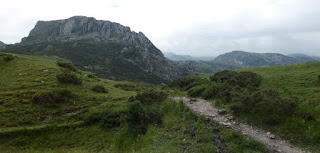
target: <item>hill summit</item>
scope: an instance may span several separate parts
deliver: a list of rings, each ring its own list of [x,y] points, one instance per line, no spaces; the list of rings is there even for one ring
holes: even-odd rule
[[[295,57],[291,57],[287,56],[277,53],[253,53],[242,51],[233,51],[228,53],[220,55],[213,60],[216,62],[224,63],[228,64],[235,65],[242,67],[257,67],[266,66],[285,65],[289,65],[302,63],[306,63],[317,62],[317,61],[311,58],[305,59],[303,59]]]
[[[131,31],[130,27],[124,26],[118,23],[108,21],[98,20],[92,17],[79,16],[75,16],[68,19],[59,20],[51,21],[38,21],[34,28],[27,37],[21,39],[21,43],[36,43],[50,41],[69,41],[85,39],[92,39],[96,42],[109,42],[122,43],[128,45],[140,46],[155,54],[163,56],[162,52],[154,46],[150,40],[141,32],[137,33],[133,31]]]
[[[3,51],[13,53],[52,56],[56,56],[72,63],[80,69],[94,72],[100,77],[117,80],[123,80],[156,83],[164,83],[177,78],[187,73],[177,65],[177,63],[166,59],[160,50],[154,46],[152,42],[141,32],[137,33],[130,30],[130,28],[114,22],[97,20],[95,18],[82,16],[75,16],[68,19],[49,21],[38,21],[34,28],[27,37],[23,38],[20,44],[10,45]]]

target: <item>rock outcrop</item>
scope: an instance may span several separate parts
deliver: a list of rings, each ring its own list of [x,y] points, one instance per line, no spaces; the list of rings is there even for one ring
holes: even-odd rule
[[[3,49],[5,49],[6,48],[6,44],[1,41],[0,42],[0,50]]]
[[[145,49],[154,54],[163,56],[162,52],[154,46],[150,40],[141,32],[137,33],[133,31],[128,27],[122,25],[118,23],[108,21],[96,20],[95,18],[82,16],[75,16],[68,19],[52,21],[38,21],[34,29],[30,32],[29,36],[22,39],[21,44],[45,42],[50,41],[71,41],[85,39],[91,39],[97,42],[109,42],[122,43],[128,45],[132,45],[141,47]]]
[[[64,20],[46,21],[39,21],[31,31],[29,35],[22,39],[21,43],[9,47],[4,51],[16,53],[39,55],[57,56],[72,62],[79,68],[90,71],[101,77],[118,80],[125,80],[154,83],[165,83],[178,78],[188,73],[186,69],[181,69],[177,63],[166,59],[160,50],[154,46],[152,42],[141,32],[137,33],[129,29],[131,28],[113,22],[97,20],[91,17],[77,16]]]

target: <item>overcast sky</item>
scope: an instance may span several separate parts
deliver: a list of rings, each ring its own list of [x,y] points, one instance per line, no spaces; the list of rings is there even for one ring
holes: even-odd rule
[[[58,0],[51,1],[41,0],[2,0],[0,7],[0,41],[7,43],[13,43],[20,42],[21,38],[27,36],[29,32],[35,25],[38,20],[52,20],[63,19],[78,15],[93,17],[100,20],[107,20],[119,23],[126,26],[137,32],[142,31],[162,52],[173,52],[179,54],[187,54],[195,56],[214,56],[234,50],[243,50],[253,52],[276,52],[285,54],[298,53],[320,56],[320,0],[159,0],[155,1],[151,0]]]

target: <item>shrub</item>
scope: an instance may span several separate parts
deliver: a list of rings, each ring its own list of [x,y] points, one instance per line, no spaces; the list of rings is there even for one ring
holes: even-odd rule
[[[197,77],[184,77],[186,78],[182,78],[174,81],[168,84],[168,87],[175,88],[180,88],[182,90],[186,91],[198,85],[205,84],[209,81],[208,80],[203,78]]]
[[[41,93],[33,97],[33,101],[37,104],[49,106],[56,106],[56,105],[68,102],[69,98],[71,98],[72,94],[71,91],[67,90],[63,89],[65,90],[57,90],[49,92]]]
[[[149,90],[145,90],[147,91],[139,92],[135,97],[131,97],[127,100],[130,102],[139,101],[144,104],[153,104],[155,102],[160,102],[166,99],[168,95],[167,93],[161,91]]]
[[[126,120],[131,130],[136,134],[145,134],[147,131],[149,125],[153,123],[160,124],[162,123],[162,116],[163,116],[159,108],[157,107],[148,106],[144,105],[139,101],[135,101],[131,103],[130,102],[129,107],[127,113]]]
[[[125,84],[121,83],[123,84],[115,84],[114,87],[117,88],[127,91],[137,91],[140,89],[137,89],[137,86],[132,84]]]
[[[256,89],[260,84],[262,80],[262,78],[261,76],[251,72],[238,72],[227,70],[216,73],[215,75],[214,75],[210,77],[210,80],[217,83],[226,83],[233,86],[238,86],[252,90]]]
[[[2,59],[6,62],[8,62],[14,59],[14,57],[10,55],[4,55],[6,56]]]
[[[94,86],[93,86],[91,90],[98,93],[107,93],[108,92],[103,85],[96,85]]]
[[[318,77],[318,81],[320,82],[320,74]]]
[[[64,72],[56,76],[58,80],[60,83],[69,84],[81,85],[82,83],[82,79],[77,77],[76,74],[69,72]]]
[[[97,78],[92,74],[91,73],[86,76],[89,78]]]
[[[207,86],[208,85],[199,85],[201,86],[196,86],[190,89],[189,89],[187,94],[189,95],[187,96],[194,97],[201,97],[202,96],[204,91],[206,90]]]
[[[61,67],[65,68],[71,71],[75,72],[78,70],[70,63],[62,62],[58,62],[57,65]]]
[[[240,104],[236,104],[231,107],[231,110],[235,111],[233,112],[235,113],[239,113],[254,114],[255,116],[259,116],[259,118],[262,122],[263,123],[269,125],[275,125],[279,123],[284,119],[293,115],[297,109],[298,103],[298,99],[297,99],[293,97],[280,95],[277,91],[273,90],[265,90],[263,91],[258,91],[253,93],[247,92],[248,93],[243,93],[241,97],[235,100],[233,100],[237,103],[242,103]]]
[[[102,128],[108,129],[118,127],[121,125],[122,118],[122,114],[126,113],[125,112],[117,110],[114,108],[99,108],[101,109],[96,109],[92,110],[88,113],[85,115],[84,120],[86,124],[91,125],[98,123]]]

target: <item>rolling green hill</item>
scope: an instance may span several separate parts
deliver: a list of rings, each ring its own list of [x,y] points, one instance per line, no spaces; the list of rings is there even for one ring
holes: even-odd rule
[[[190,97],[201,97],[207,99],[211,99],[215,104],[225,108],[235,115],[237,119],[260,127],[266,130],[269,130],[286,139],[298,145],[318,153],[320,149],[320,131],[318,127],[320,126],[320,63],[311,63],[309,64],[302,64],[286,66],[263,67],[239,69],[234,71],[223,71],[206,78],[200,77],[192,77],[179,79],[168,85],[172,88],[177,88],[183,91],[187,91]]]
[[[169,93],[177,95],[177,91],[171,90],[164,87],[147,84],[101,79],[88,72],[76,69],[68,63],[64,63],[58,58],[50,56],[32,56],[0,53],[0,152],[110,152],[214,152],[218,149],[228,150],[232,152],[266,152],[265,147],[249,138],[218,125],[203,117],[196,116],[181,103],[175,103],[167,97]]]

